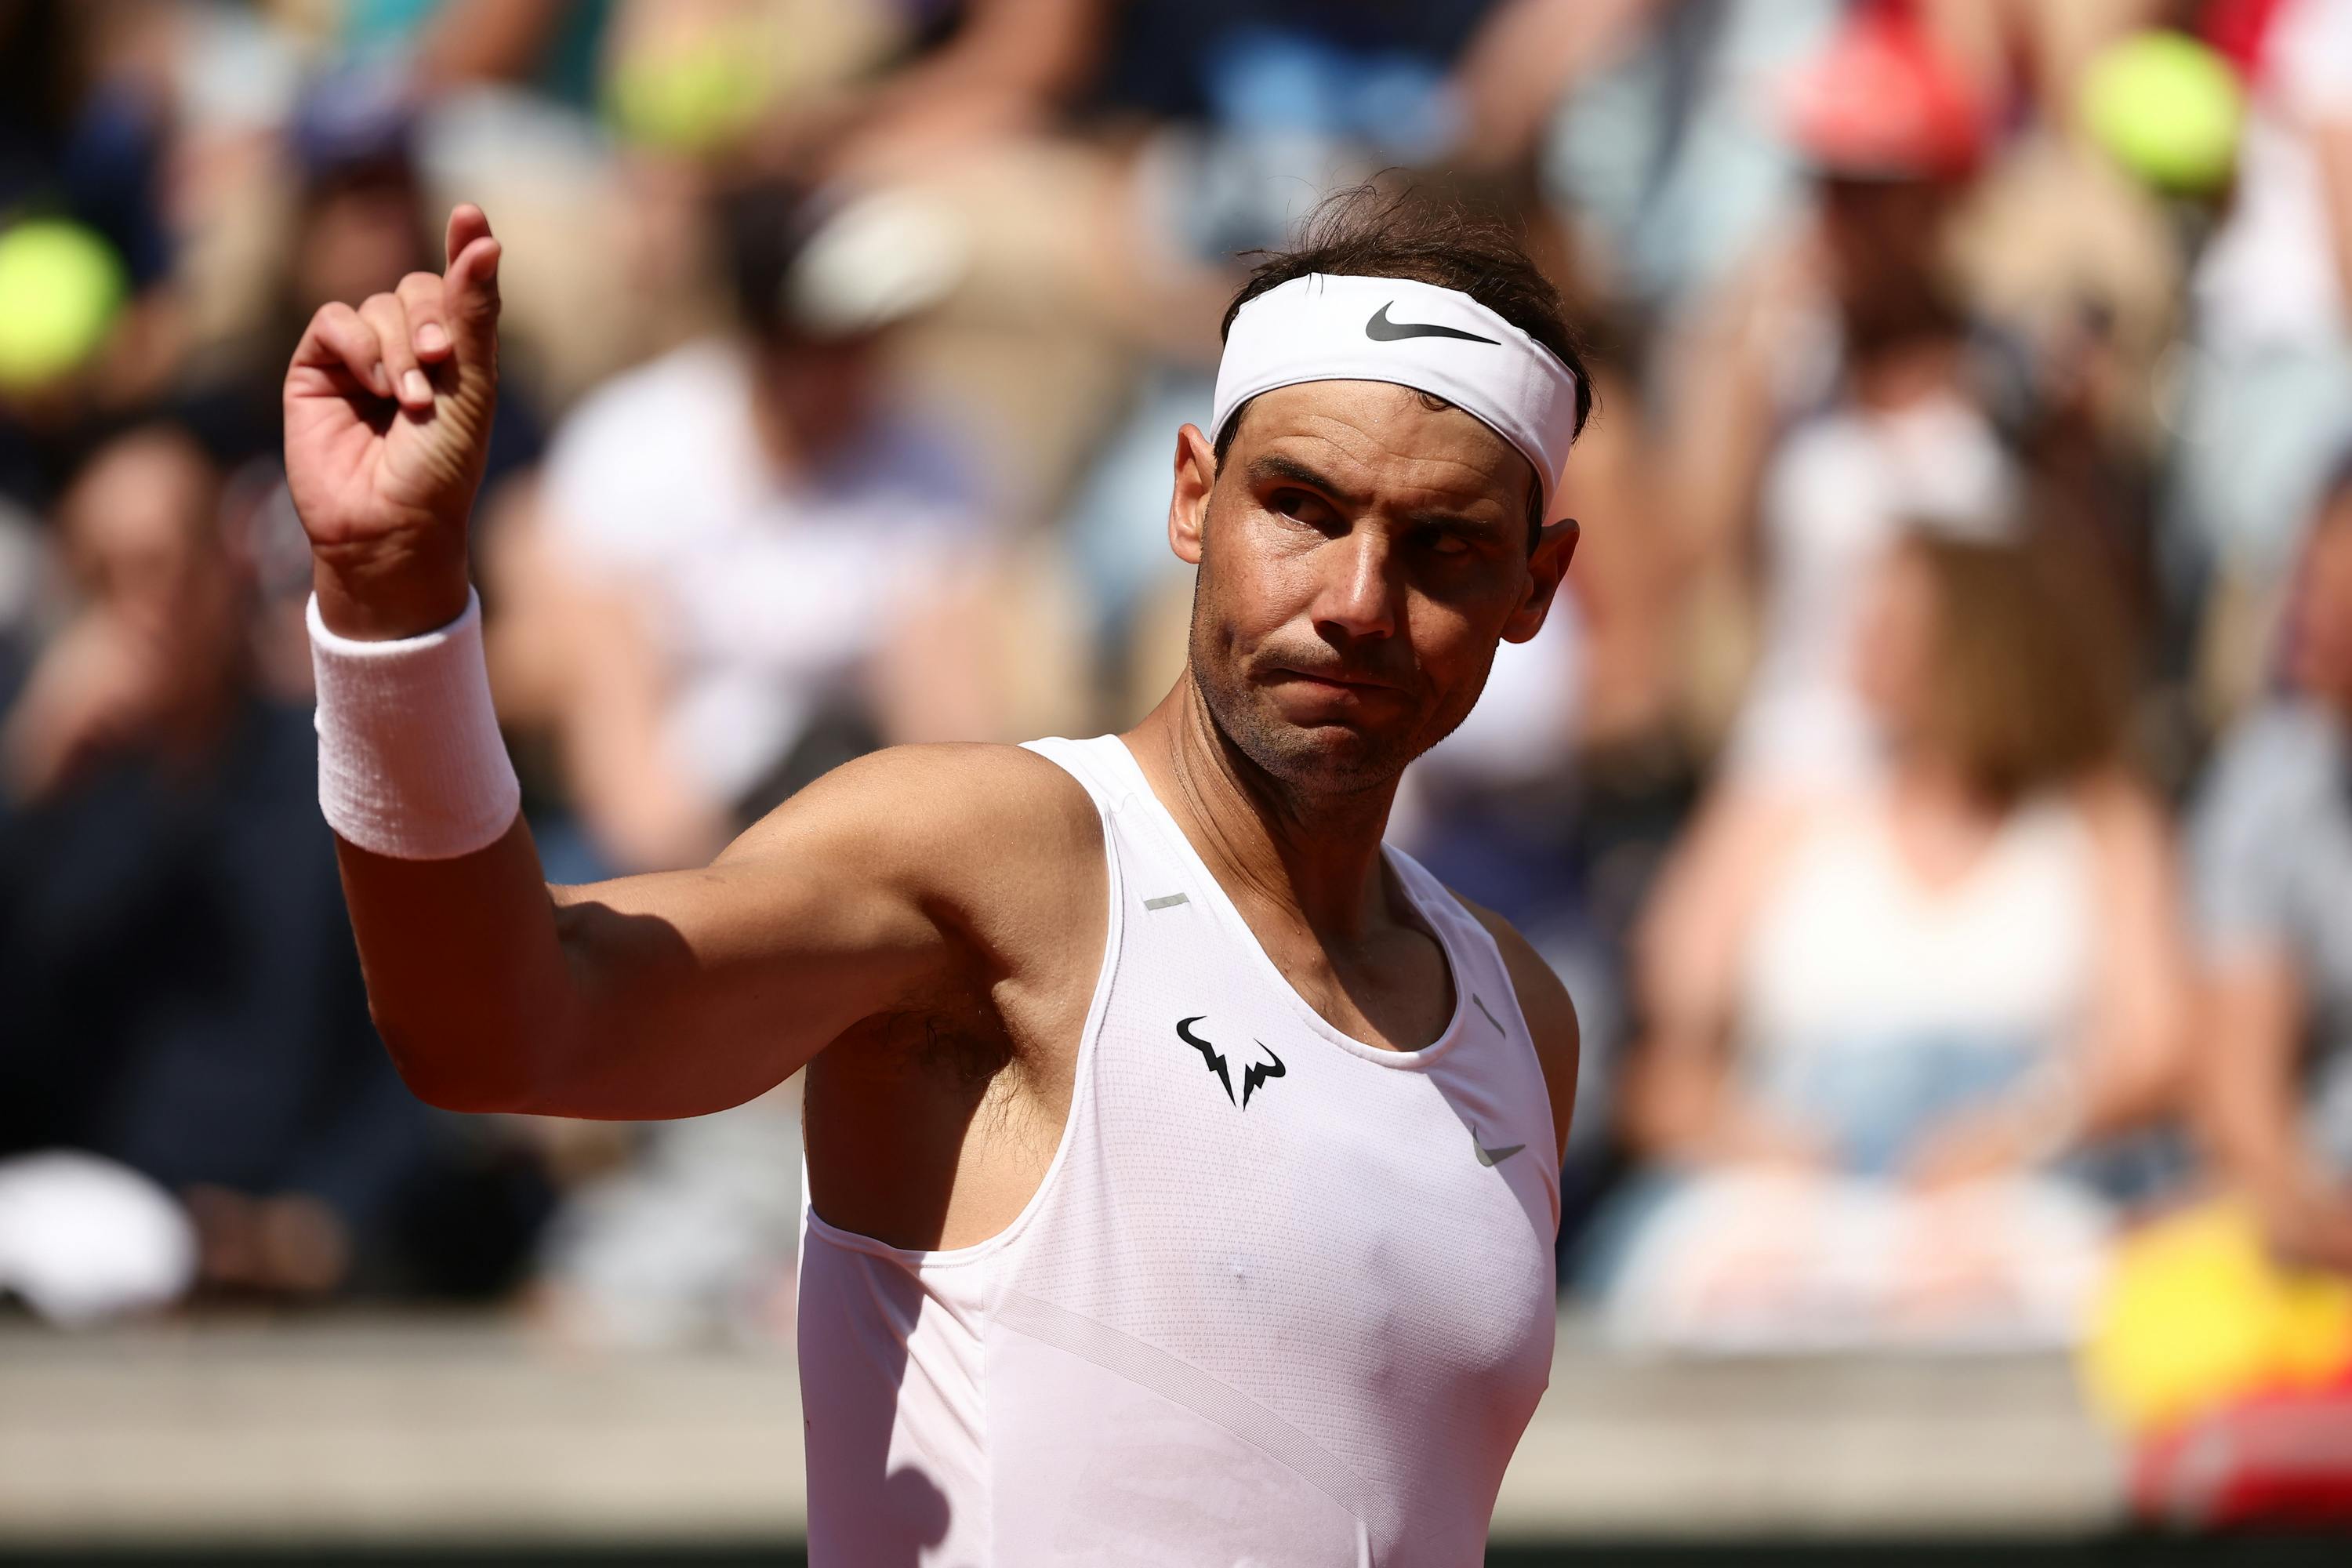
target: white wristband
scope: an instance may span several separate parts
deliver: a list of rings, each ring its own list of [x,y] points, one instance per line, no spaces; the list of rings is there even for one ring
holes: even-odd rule
[[[381,641],[349,640],[326,628],[314,595],[306,609],[317,690],[320,803],[325,818],[341,838],[376,854],[412,861],[452,858],[483,849],[501,837],[520,812],[520,786],[496,722],[482,644],[478,597],[469,589],[467,609],[454,623],[415,637]]]

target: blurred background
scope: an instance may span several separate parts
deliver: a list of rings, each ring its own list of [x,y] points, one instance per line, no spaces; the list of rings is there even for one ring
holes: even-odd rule
[[[1600,407],[1567,475],[1584,542],[1545,632],[1503,651],[1475,715],[1409,773],[1391,837],[1535,940],[1576,996],[1587,1052],[1564,1188],[1561,1357],[1497,1512],[1497,1562],[1801,1559],[2002,1544],[2106,1561],[2179,1557],[2220,1538],[2351,1559],[2352,1373],[2352,0],[0,0],[0,1556],[89,1560],[793,1561],[803,1482],[792,1355],[799,1149],[794,1085],[719,1117],[638,1126],[441,1114],[407,1095],[372,1031],[314,785],[302,538],[281,478],[278,381],[310,312],[433,267],[448,205],[478,201],[506,243],[504,386],[474,543],[497,700],[551,879],[693,864],[827,767],[894,742],[1094,734],[1133,723],[1179,671],[1192,587],[1162,530],[1176,427],[1206,418],[1222,312],[1255,247],[1278,246],[1324,195],[1368,181],[1511,216],[1564,291],[1591,349]]]

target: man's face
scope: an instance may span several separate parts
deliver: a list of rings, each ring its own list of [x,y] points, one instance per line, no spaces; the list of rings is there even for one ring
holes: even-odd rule
[[[1190,670],[1221,730],[1263,770],[1307,794],[1351,793],[1386,787],[1412,760],[1461,723],[1483,688],[1498,640],[1526,641],[1538,631],[1574,546],[1574,523],[1548,527],[1532,558],[1528,548],[1531,463],[1478,419],[1410,389],[1383,383],[1328,380],[1266,392],[1247,406],[1223,465],[1194,426],[1180,433],[1170,529],[1177,555],[1199,567],[1190,641]]]
[[[1879,320],[1908,312],[1934,286],[1947,219],[1955,195],[1950,185],[1922,180],[1870,181],[1831,177],[1819,186],[1821,226],[1828,259],[1831,288],[1847,318]]]
[[[214,524],[218,484],[207,458],[185,437],[149,431],[125,437],[95,459],[60,502],[59,517],[68,561],[90,609],[148,649],[174,697],[200,691],[236,649],[240,634],[235,570]]]

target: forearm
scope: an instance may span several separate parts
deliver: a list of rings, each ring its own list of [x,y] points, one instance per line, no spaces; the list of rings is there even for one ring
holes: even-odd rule
[[[739,1104],[774,1086],[853,1023],[929,969],[936,934],[917,911],[845,896],[837,879],[796,877],[792,855],[722,861],[706,868],[632,876],[579,887],[544,884],[528,826],[519,819],[499,841],[469,856],[406,861],[339,844],[343,879],[377,1027],[404,1079],[419,1097],[446,1109],[637,1121],[706,1114]]]
[[[2230,1184],[2264,1202],[2284,1201],[2321,1184],[2315,1165],[2303,1142],[2287,1088],[2260,1069],[2261,1064],[2230,1063],[2207,1075],[2202,1121],[2209,1147]]]
[[[338,859],[374,1020],[404,1080],[425,1101],[462,1111],[517,1109],[533,1095],[541,1057],[580,1016],[557,935],[553,908],[493,715],[462,549],[443,550],[428,562],[407,551],[319,552],[311,632],[319,701],[321,809],[337,835]]]
[[[555,889],[546,884],[493,715],[472,611],[419,637],[355,642],[312,625],[319,686],[322,809],[337,834],[342,875],[374,1018],[403,1077],[419,1096],[444,1108],[625,1119],[693,1115],[727,1108],[772,1086],[843,1030],[932,969],[942,937],[920,879],[877,859],[876,822],[907,818],[875,810],[858,781],[833,780],[709,867]]]
[[[2294,1040],[2301,1010],[2300,989],[2284,951],[2268,945],[2209,961],[2208,977],[2196,996],[2196,1051],[2192,1060],[2191,1121],[2215,1161],[2232,1181],[2254,1186],[2284,1168],[2297,1142],[2293,1125]]]
[[[1788,1125],[1748,1101],[1739,1093],[1715,1032],[1668,1028],[1653,1035],[1643,1047],[1627,1086],[1627,1134],[1637,1151],[1653,1159],[1685,1164],[1734,1163],[1817,1157],[1820,1152],[1801,1130]]]

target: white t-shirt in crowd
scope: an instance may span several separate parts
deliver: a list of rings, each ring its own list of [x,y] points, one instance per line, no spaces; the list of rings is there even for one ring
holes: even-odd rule
[[[2267,349],[2297,349],[2345,334],[2347,321],[2321,171],[2310,134],[2319,123],[2352,121],[2352,0],[2284,0],[2263,47],[2261,75],[2245,119],[2231,216],[2210,244],[2192,282],[2202,342],[2218,352],[2243,353]]]
[[[983,542],[982,501],[951,447],[941,436],[900,415],[885,416],[815,472],[780,476],[761,450],[751,421],[752,362],[739,346],[700,341],[616,378],[586,398],[558,432],[545,465],[545,510],[551,544],[588,574],[641,587],[649,597],[656,637],[676,668],[675,698],[664,731],[676,762],[714,800],[735,801],[786,754],[817,709],[846,689],[890,632],[899,605]]]

